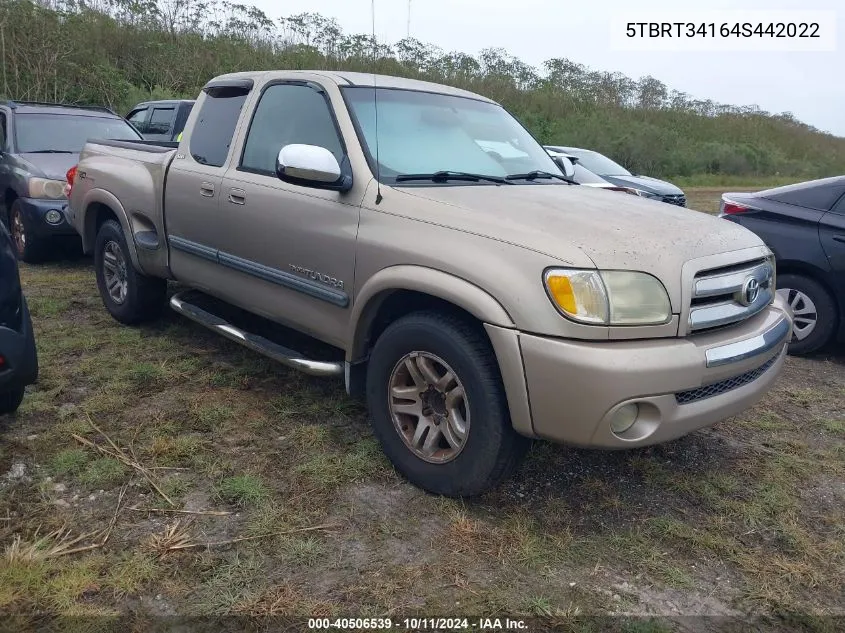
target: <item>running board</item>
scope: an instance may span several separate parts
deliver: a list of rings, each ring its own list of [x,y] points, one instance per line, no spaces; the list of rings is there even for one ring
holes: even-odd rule
[[[178,293],[171,298],[170,303],[171,308],[180,314],[250,349],[273,359],[282,364],[312,376],[332,376],[344,374],[344,363],[336,362],[315,361],[303,357],[300,353],[280,345],[261,336],[239,329],[223,319],[191,303],[183,297],[184,293]]]

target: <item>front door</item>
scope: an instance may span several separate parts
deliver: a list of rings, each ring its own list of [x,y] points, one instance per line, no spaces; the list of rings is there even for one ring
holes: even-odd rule
[[[320,146],[330,150],[340,163],[344,160],[346,151],[331,110],[328,98],[320,85],[298,81],[271,83],[263,90],[246,136],[241,155],[226,172],[222,184],[220,221],[222,225],[219,259],[221,266],[238,272],[242,279],[236,290],[239,305],[252,305],[264,316],[289,325],[335,345],[342,345],[348,323],[355,268],[355,246],[359,218],[360,194],[342,193],[289,184],[281,181],[275,174],[277,156],[283,146],[296,143]]]

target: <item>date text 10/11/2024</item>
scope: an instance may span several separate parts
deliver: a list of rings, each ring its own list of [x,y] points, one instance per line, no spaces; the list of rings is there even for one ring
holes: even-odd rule
[[[308,622],[308,629],[321,631],[340,630],[356,631],[373,630],[387,630],[396,629],[408,631],[455,631],[466,630],[482,632],[491,631],[521,631],[525,633],[529,633],[529,627],[525,620],[505,618],[403,618],[399,619],[385,618],[310,618]]]

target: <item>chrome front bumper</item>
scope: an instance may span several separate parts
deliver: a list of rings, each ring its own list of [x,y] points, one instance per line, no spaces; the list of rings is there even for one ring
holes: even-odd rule
[[[785,314],[777,323],[763,333],[745,340],[722,346],[707,349],[705,353],[706,367],[711,368],[740,362],[769,352],[782,345],[791,336],[792,322]]]

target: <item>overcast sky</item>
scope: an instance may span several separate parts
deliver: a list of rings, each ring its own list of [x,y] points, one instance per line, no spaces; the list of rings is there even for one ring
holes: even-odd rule
[[[840,136],[845,136],[845,4],[840,0],[709,0],[705,3],[682,0],[422,0],[411,0],[411,36],[450,51],[454,50],[474,54],[487,47],[500,47],[526,62],[540,68],[544,59],[564,57],[598,70],[618,71],[635,78],[650,74],[670,87],[700,98],[736,105],[756,104],[771,112],[791,112],[800,120]],[[675,10],[688,6],[693,10],[705,9],[712,14],[721,10],[840,10],[836,18],[836,51],[829,52],[621,52],[611,46],[611,22],[622,11],[651,16],[658,10]],[[336,18],[346,33],[371,33],[371,0],[245,0],[263,9],[272,19],[310,11]],[[407,35],[408,0],[376,0],[376,36],[380,41],[395,42]]]

